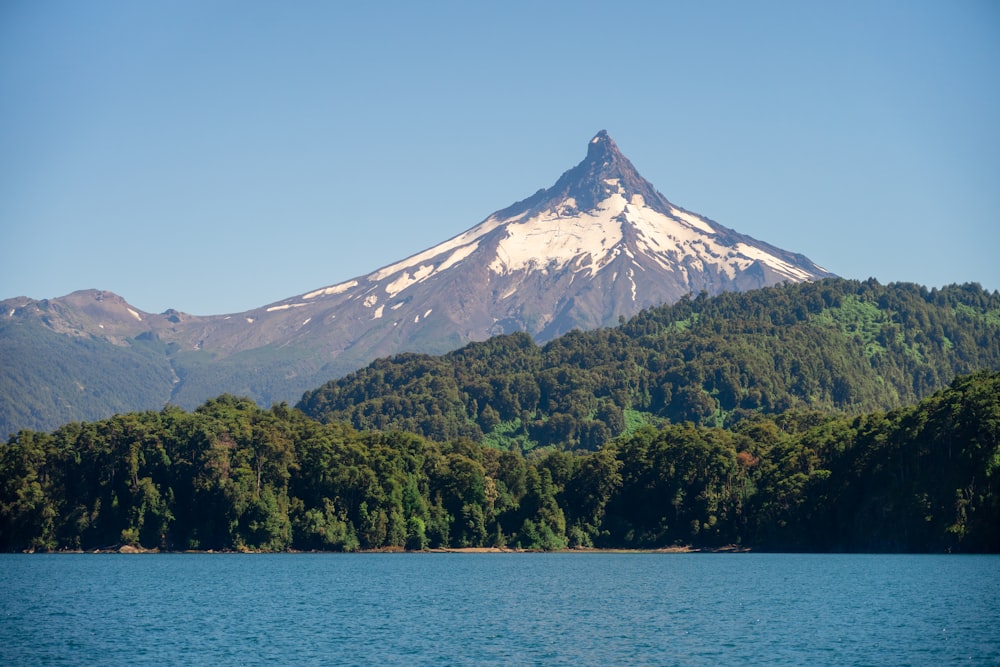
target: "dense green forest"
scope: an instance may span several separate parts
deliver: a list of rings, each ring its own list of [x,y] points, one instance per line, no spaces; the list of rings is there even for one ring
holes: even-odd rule
[[[793,409],[858,414],[908,405],[947,385],[956,375],[1000,367],[1000,294],[970,283],[929,290],[921,286],[832,279],[710,297],[703,295],[642,313],[618,327],[587,332],[572,332],[539,348],[525,333],[498,337],[440,356],[405,354],[381,360],[305,395],[297,407],[322,421],[345,420],[359,429],[400,429],[440,441],[461,437],[526,451],[537,446],[592,450],[644,424],[692,422],[696,425],[726,427],[755,414],[777,414]]]
[[[912,406],[852,416],[794,409],[776,415],[750,414],[730,428],[684,423],[642,426],[590,452],[501,450],[461,437],[438,441],[399,431],[360,432],[341,422],[322,424],[283,404],[266,411],[248,399],[222,395],[189,413],[177,408],[122,415],[98,422],[68,424],[50,433],[22,431],[0,447],[0,551],[110,548],[122,544],[161,549],[240,550],[340,550],[490,546],[533,549],[584,547],[656,548],[679,544],[707,548],[733,544],[771,550],[1000,552],[1000,372],[983,371],[955,379],[949,387]]]

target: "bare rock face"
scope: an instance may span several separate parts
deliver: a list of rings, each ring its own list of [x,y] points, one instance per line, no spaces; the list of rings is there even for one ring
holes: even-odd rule
[[[641,176],[604,130],[590,140],[584,160],[561,176],[553,186],[494,213],[464,233],[372,273],[242,313],[197,318],[172,310],[156,315],[136,310],[115,294],[89,290],[42,302],[18,297],[0,303],[0,362],[4,326],[31,324],[60,335],[82,338],[119,348],[132,348],[139,342],[162,344],[172,381],[163,398],[187,408],[225,392],[248,395],[266,405],[279,400],[295,401],[304,391],[384,356],[404,351],[440,353],[498,334],[524,330],[541,343],[571,330],[612,325],[646,308],[676,301],[686,294],[749,290],[788,281],[806,281],[833,275],[807,258],[758,241],[672,204]],[[5,376],[0,383],[35,381],[21,373],[16,380]],[[161,406],[135,405],[135,410]]]

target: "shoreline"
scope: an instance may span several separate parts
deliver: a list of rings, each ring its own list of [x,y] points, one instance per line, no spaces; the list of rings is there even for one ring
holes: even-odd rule
[[[269,551],[245,550],[163,550],[156,548],[150,549],[129,545],[116,545],[95,549],[80,549],[38,552],[33,551],[13,552],[27,554],[80,554],[97,555],[120,554],[203,554],[208,555],[231,554],[502,554],[685,554],[708,553],[750,553],[752,549],[736,545],[710,548],[693,547],[688,545],[653,548],[630,549],[626,548],[598,548],[588,547],[568,548],[550,551],[501,547],[441,547],[416,551],[412,551],[397,547],[349,552],[345,551],[299,550]]]

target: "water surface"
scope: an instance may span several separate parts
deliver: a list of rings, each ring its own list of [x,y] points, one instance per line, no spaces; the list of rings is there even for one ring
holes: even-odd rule
[[[663,665],[773,664],[883,665],[1000,664],[1000,556],[950,556],[570,553],[564,554],[318,554],[0,555],[0,665],[249,665],[280,664],[591,665],[604,664]]]

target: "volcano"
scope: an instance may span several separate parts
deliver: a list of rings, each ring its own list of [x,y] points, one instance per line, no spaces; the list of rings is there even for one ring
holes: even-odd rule
[[[674,205],[639,174],[605,130],[590,139],[585,158],[550,187],[498,211],[461,234],[373,272],[242,313],[201,317],[170,310],[159,315],[142,312],[111,292],[86,290],[43,302],[21,297],[0,302],[0,359],[11,371],[0,378],[0,396],[29,397],[30,411],[18,418],[19,405],[0,405],[0,428],[51,428],[71,420],[104,418],[115,412],[159,408],[170,402],[189,409],[220,393],[246,394],[266,406],[279,401],[295,402],[304,391],[366,365],[376,358],[403,352],[442,353],[493,335],[524,331],[541,343],[572,330],[614,325],[646,308],[674,302],[688,294],[751,290],[789,281],[809,281],[834,275],[802,255],[782,250]],[[69,354],[74,362],[54,367],[47,360]]]

